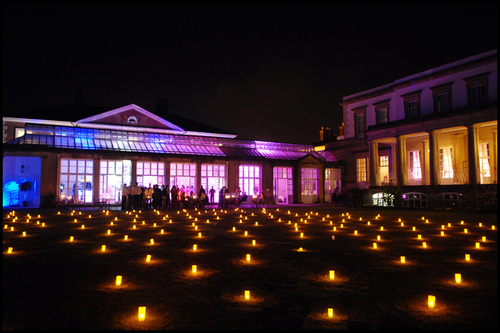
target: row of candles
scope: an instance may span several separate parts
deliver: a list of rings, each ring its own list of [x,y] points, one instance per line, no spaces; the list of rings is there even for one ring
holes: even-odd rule
[[[146,308],[142,306],[138,308],[138,320],[141,321],[145,320],[145,314]],[[434,295],[428,295],[428,308],[434,308],[436,301]],[[314,215],[311,211],[311,214],[306,213],[306,219],[301,218],[300,221],[307,225],[308,220],[312,218]],[[345,218],[352,219],[348,212],[347,214],[342,213],[343,218],[340,227],[343,228],[343,223],[346,223]],[[14,211],[8,214],[7,218],[14,217],[12,222],[16,222],[18,218]],[[462,281],[460,273],[455,273],[455,281],[458,285]],[[115,282],[116,286],[121,286],[122,282],[122,276],[118,275]],[[334,281],[335,275],[335,271],[330,269],[329,274],[329,279]],[[245,301],[250,299],[250,291],[245,289],[244,296]],[[193,274],[197,274],[197,265],[192,265],[191,270]],[[328,312],[328,317],[333,317],[333,309],[329,307]],[[251,255],[246,253],[246,261],[249,262],[251,261]],[[404,264],[406,259],[404,255],[400,257],[400,262]],[[151,255],[148,254],[146,257],[146,262],[151,262]],[[465,260],[470,262],[470,254],[465,254]],[[197,251],[197,244],[193,244],[193,251]],[[403,223],[399,217],[398,221],[402,227],[404,225],[404,221]],[[106,251],[106,245],[102,245],[101,251]],[[13,249],[12,247],[9,247],[7,253],[12,253]],[[197,230],[197,226],[194,221],[192,225],[196,231]],[[32,217],[28,214],[26,222],[30,223],[28,222]],[[111,235],[111,229],[107,229],[107,235]],[[476,241],[476,248],[480,248],[480,243]],[[136,214],[133,222],[136,223],[136,219],[140,216]],[[296,222],[294,225],[296,231],[298,231],[298,226]],[[486,236],[482,236],[481,240],[486,242]],[[427,247],[426,241],[422,243],[422,247]],[[305,233],[301,232],[299,237],[303,238]],[[74,241],[74,236],[70,236],[70,242]],[[154,239],[150,238],[150,244],[154,244]],[[377,249],[377,243],[373,243],[373,248]],[[354,235],[358,235],[358,231],[354,229]],[[252,245],[256,245],[256,240],[252,240]],[[270,212],[268,217],[275,218]],[[490,229],[495,230],[495,225],[492,225]],[[123,239],[128,240],[128,235],[125,235]],[[109,211],[102,211],[107,215],[109,215]],[[464,233],[468,233],[468,229],[464,228]],[[245,231],[244,235],[248,237],[248,231]],[[444,231],[441,231],[440,235],[444,237]],[[299,252],[303,251],[303,247],[299,247]],[[14,228],[15,227],[11,226],[10,230],[14,232]],[[130,215],[134,212],[126,212],[126,214]],[[232,231],[236,231],[236,227],[232,227]],[[72,217],[75,213],[74,211],[70,213]],[[7,223],[4,227],[4,229],[8,229]],[[136,229],[136,225],[133,223],[133,229]],[[164,234],[164,229],[161,229],[161,234]],[[23,231],[23,236],[26,236],[26,231]],[[198,232],[198,237],[201,237],[201,232]],[[380,235],[377,235],[377,240],[380,240]],[[190,218],[193,217],[189,214],[185,214]],[[376,219],[380,218],[380,214],[375,217]],[[85,225],[81,224],[81,228],[84,229]],[[445,229],[445,225],[442,225],[441,229]],[[336,231],[336,227],[334,226],[332,231]],[[266,214],[265,208],[261,211]],[[464,220],[459,223],[464,225]],[[45,227],[45,222],[40,225]],[[417,229],[413,226],[412,229],[414,231]],[[368,221],[366,225],[370,225],[370,221]],[[152,226],[157,227],[156,222]],[[451,227],[451,223],[448,223],[448,227]],[[482,223],[479,223],[479,227],[482,227]],[[380,226],[380,230],[383,230],[383,226]],[[418,235],[418,239],[421,239],[421,235]],[[217,214],[214,209],[214,215],[218,215]],[[168,215],[162,218],[165,220]],[[89,215],[88,217],[89,219],[93,216]],[[281,222],[281,218],[279,218],[278,222]],[[37,225],[41,224],[37,220]],[[113,226],[113,221],[109,223]],[[255,222],[256,227],[259,222]],[[361,222],[362,217],[358,218]],[[425,220],[426,224],[430,221]],[[145,221],[141,222],[144,226]],[[216,216],[216,219],[219,219],[219,216]],[[74,222],[77,222],[77,219],[74,219]],[[291,221],[288,221],[288,224],[291,224]],[[171,219],[168,223],[172,223]],[[253,212],[251,216],[254,216]],[[299,216],[296,213],[295,216]],[[115,221],[118,219],[115,217]],[[323,216],[323,222],[325,219]],[[180,214],[179,210],[177,213]],[[159,211],[156,213],[159,214]],[[290,211],[287,212],[290,214]],[[81,212],[78,213],[81,215]],[[199,215],[201,212],[198,212]],[[40,215],[37,216],[40,218]],[[326,216],[329,218],[329,215]],[[421,218],[424,220],[424,217]],[[209,223],[209,220],[206,221]],[[242,223],[242,220],[239,221]],[[332,221],[329,222],[332,224]]]

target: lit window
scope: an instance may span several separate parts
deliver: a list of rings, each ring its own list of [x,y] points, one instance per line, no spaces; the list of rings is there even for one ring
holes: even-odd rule
[[[357,181],[360,182],[365,182],[367,179],[367,167],[366,158],[361,158],[357,159]]]
[[[439,149],[440,161],[440,170],[441,178],[444,179],[453,179],[453,170],[452,147],[445,147]]]
[[[479,155],[481,184],[485,184],[485,178],[487,178],[491,177],[490,169],[489,156],[489,144],[487,143],[480,143],[479,146]]]
[[[422,180],[421,164],[420,155],[420,151],[410,151],[409,153],[410,165],[409,164],[410,172],[410,180],[418,180],[418,181]]]

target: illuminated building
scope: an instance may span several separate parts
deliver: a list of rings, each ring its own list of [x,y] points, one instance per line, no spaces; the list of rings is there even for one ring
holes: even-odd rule
[[[389,185],[400,186],[402,191],[402,205],[411,208],[451,208],[480,207],[484,204],[476,194],[475,190],[496,192],[497,175],[497,49],[463,59],[402,78],[391,83],[344,97],[341,103],[343,110],[343,125],[340,129],[340,135],[333,140],[324,140],[317,143],[317,150],[321,150],[327,159],[344,162],[342,178],[347,194],[358,195],[359,204],[386,206],[396,203],[384,201],[384,193]]]
[[[251,205],[252,195],[264,192],[267,198],[273,195],[274,203],[320,202],[321,198],[318,194],[322,188],[323,180],[320,170],[327,166],[333,167],[339,163],[330,163],[319,153],[314,150],[314,145],[246,140],[237,139],[236,135],[171,114],[166,111],[166,99],[157,104],[157,115],[134,104],[102,112],[79,119],[71,119],[85,113],[72,111],[64,113],[68,120],[52,120],[56,113],[40,112],[47,119],[4,117],[4,172],[4,183],[11,181],[18,182],[25,178],[33,180],[36,187],[32,194],[32,205],[39,206],[52,192],[58,199],[75,198],[82,204],[93,204],[107,199],[112,205],[121,202],[121,185],[138,182],[139,186],[168,185],[184,186],[188,190],[197,193],[201,184],[208,194],[212,186],[216,191],[215,202],[218,202],[218,193],[222,186],[228,187],[233,194],[238,187],[248,195],[247,203]],[[4,195],[4,207],[12,203]],[[308,191],[301,191],[301,186],[306,186]],[[21,163],[27,171],[21,172]]]

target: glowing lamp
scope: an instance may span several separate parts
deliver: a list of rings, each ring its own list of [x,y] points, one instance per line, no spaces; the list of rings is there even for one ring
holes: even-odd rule
[[[377,240],[380,241],[381,240],[381,236],[379,235],[377,235]]]
[[[405,223],[401,222],[401,226],[404,226],[404,224]]]
[[[427,248],[427,246],[426,242],[423,242],[422,245],[424,248]]]
[[[401,263],[405,263],[405,256],[401,256],[400,259]]]
[[[435,306],[435,296],[431,295],[428,295],[428,308],[434,308]]]
[[[192,273],[196,273],[197,271],[197,265],[192,265]]]
[[[74,236],[70,236],[70,242],[73,242],[74,240]]]
[[[448,223],[448,227],[451,227],[451,223]]]
[[[495,225],[492,225],[492,230],[495,230]]]
[[[486,236],[482,236],[482,241],[485,242],[486,240]]]
[[[343,224],[340,224],[340,227],[343,228]]]
[[[419,239],[421,239],[421,235],[420,234],[416,237]]]
[[[125,235],[124,238],[124,240],[128,240],[128,235]]]
[[[416,227],[414,225],[412,228],[413,231],[416,231]]]
[[[154,244],[154,239],[150,239],[150,244]]]
[[[148,254],[146,258],[146,262],[150,262],[151,257],[152,256]]]
[[[164,234],[164,229],[161,229],[160,233],[161,231],[161,234]]]
[[[256,245],[256,240],[252,240],[252,245]]]
[[[303,252],[303,248],[301,247],[299,247],[298,252]]]
[[[476,242],[475,245],[476,248],[480,248],[480,243],[478,242]]]
[[[245,290],[244,296],[246,300],[249,300],[250,296],[250,291],[249,290]]]
[[[120,286],[122,282],[122,277],[121,275],[117,275],[116,278],[116,283],[115,281],[116,286]]]
[[[236,231],[236,228],[234,227],[233,226],[232,231]]]
[[[328,317],[331,318],[333,317],[333,308],[328,308]]]
[[[138,309],[138,320],[140,321],[144,321],[146,316],[146,307],[144,306],[140,306]]]
[[[373,243],[373,248],[376,249],[377,247],[377,243]]]
[[[444,231],[441,231],[440,234],[442,236],[444,236]]]
[[[334,225],[333,230],[334,231],[336,231],[336,227]]]
[[[11,230],[12,231],[14,231],[14,227],[12,225]]]
[[[458,284],[462,283],[461,282],[461,274],[459,273],[455,273],[455,282]]]
[[[383,230],[383,226],[382,227],[381,225],[380,230]]]
[[[111,234],[111,230],[108,229],[107,232],[108,236],[109,235]]]
[[[330,270],[329,273],[329,278],[330,280],[334,280],[335,272],[334,270]]]
[[[22,236],[26,236],[26,231],[23,231]]]
[[[246,237],[248,235],[248,231],[245,231],[244,234]]]
[[[133,229],[136,229],[136,225],[133,225]]]
[[[468,231],[465,227],[464,232],[464,233],[468,233]]]
[[[398,218],[398,222],[401,222],[401,218]]]
[[[106,245],[102,245],[101,250],[104,252],[106,249]]]
[[[470,254],[465,254],[465,259],[466,261],[470,261]]]
[[[246,260],[248,263],[251,259],[251,255],[250,254],[246,254]]]
[[[198,234],[198,237],[202,237],[202,233],[200,231]]]
[[[197,244],[193,244],[193,251],[196,251],[197,249]]]
[[[12,253],[13,249],[13,247],[9,247],[7,252],[10,253]]]
[[[357,235],[357,230],[354,230],[354,235]]]

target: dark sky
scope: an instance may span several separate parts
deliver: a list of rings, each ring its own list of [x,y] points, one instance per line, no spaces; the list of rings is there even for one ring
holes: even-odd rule
[[[331,127],[336,135],[342,120],[342,97],[392,82],[397,79],[497,48],[497,5],[481,3],[368,4],[122,4],[7,4],[3,3],[3,112],[5,116],[21,115],[23,111],[74,102],[77,89],[83,90],[84,104],[116,108],[133,103],[155,113],[157,101],[167,97],[169,112],[238,134],[238,138],[299,143],[310,143],[318,139],[321,126]],[[39,118],[51,118],[49,113]]]

